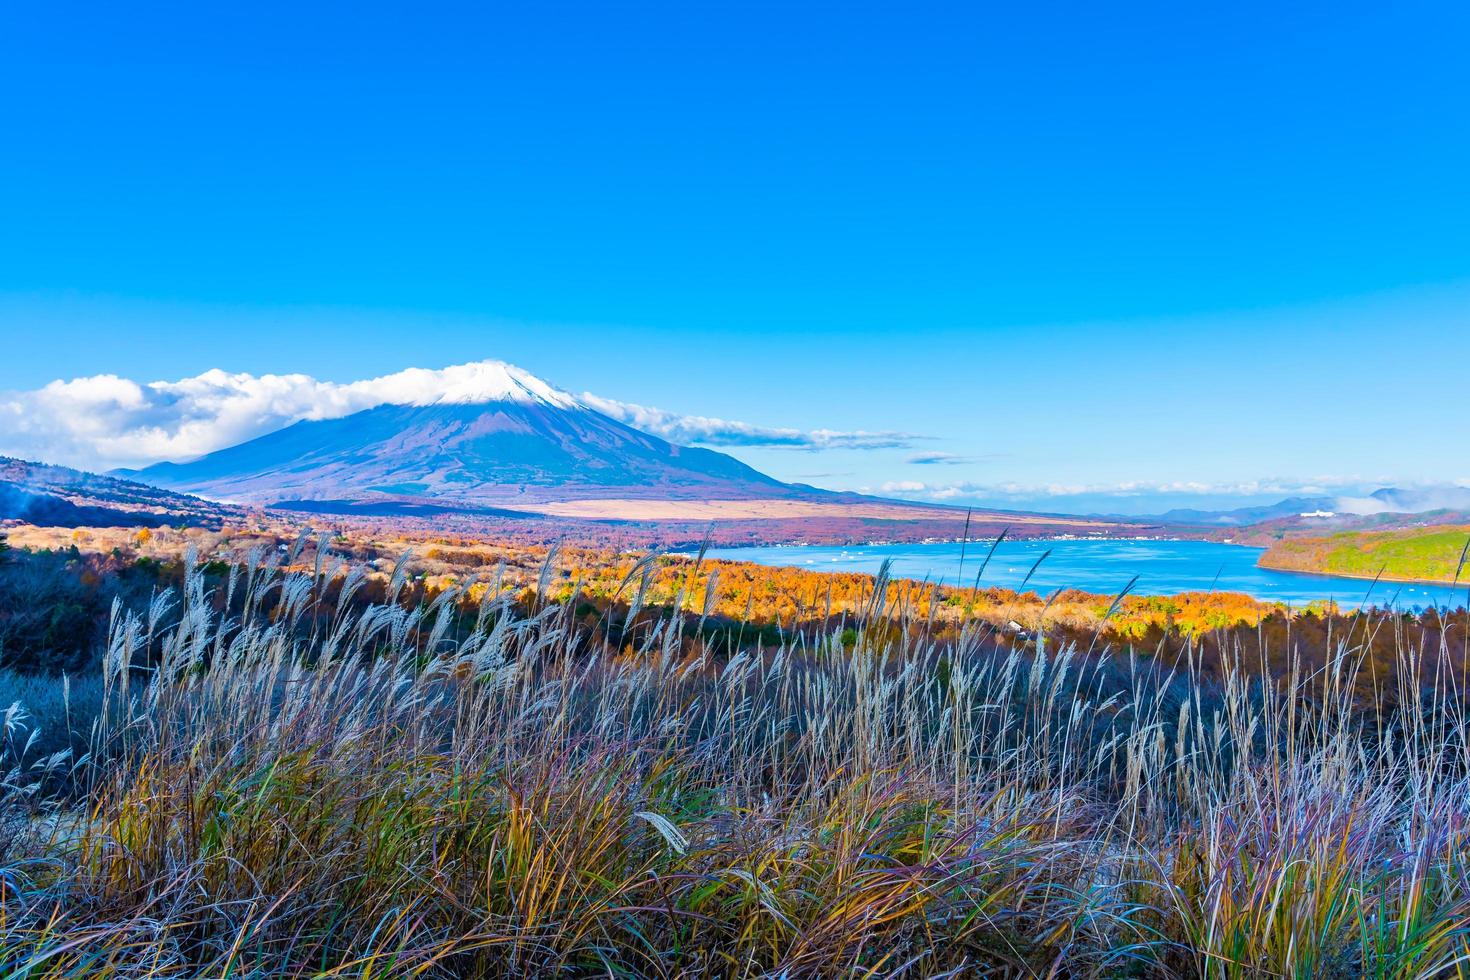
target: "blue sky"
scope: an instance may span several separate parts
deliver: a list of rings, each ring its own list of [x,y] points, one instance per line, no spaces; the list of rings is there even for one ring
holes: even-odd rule
[[[1159,5],[479,5],[244,5],[237,8],[39,4],[8,10],[0,45],[0,271],[1,391],[26,392],[55,379],[111,373],[145,382],[190,377],[212,368],[257,374],[299,372],[338,382],[497,357],[570,390],[757,426],[907,434],[908,446],[871,449],[726,448],[782,477],[923,496],[1085,506],[1070,490],[1187,488],[1231,497],[1357,482],[1445,482],[1470,478],[1463,421],[1470,312],[1470,85],[1462,68],[1470,8],[1449,4]]]

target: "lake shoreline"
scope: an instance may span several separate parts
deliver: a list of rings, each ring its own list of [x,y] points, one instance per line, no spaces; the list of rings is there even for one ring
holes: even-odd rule
[[[886,560],[893,578],[969,585],[989,558],[981,585],[1046,593],[1067,588],[1098,596],[1115,596],[1126,589],[1137,595],[1162,597],[1211,592],[1243,594],[1258,601],[1302,606],[1319,601],[1394,608],[1465,605],[1465,598],[1447,583],[1380,579],[1369,587],[1371,579],[1273,567],[1259,563],[1266,550],[1256,545],[1173,537],[1130,536],[1006,539],[993,554],[996,538],[911,543],[876,542],[843,546],[802,544],[744,545],[709,549],[708,558],[826,572],[875,574]],[[690,548],[673,552],[692,558],[698,550]]]
[[[1255,549],[1262,552],[1255,565],[1266,570],[1311,577],[1344,578],[1367,582],[1375,580],[1375,576],[1342,571],[1294,567],[1264,560],[1270,548],[1229,540],[1219,540],[1180,536],[1089,536],[1057,535],[1005,539],[1011,541],[1031,543],[1042,542],[1193,542],[1204,541],[1229,547]],[[929,540],[909,543],[885,541],[871,541],[846,546],[824,545],[816,547],[874,548],[903,544],[909,547],[937,547],[962,544],[986,546],[995,544],[997,537],[958,539],[938,541]],[[1456,583],[1449,579],[1425,579],[1384,574],[1376,577],[1377,582],[1454,588],[1470,586],[1470,575]],[[815,546],[801,542],[761,543],[747,542],[723,546],[720,550],[803,549]],[[694,556],[698,550],[678,549],[672,554]]]

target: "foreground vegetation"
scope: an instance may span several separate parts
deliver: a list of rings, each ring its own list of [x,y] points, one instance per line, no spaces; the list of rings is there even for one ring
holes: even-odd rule
[[[721,601],[721,581],[702,565],[629,560],[610,595],[595,603],[551,561],[525,585],[501,571],[430,592],[404,562],[379,579],[301,541],[289,554],[260,550],[236,565],[183,561],[181,587],[112,608],[97,679],[25,681],[31,700],[8,711],[0,852],[0,976],[963,976],[1455,976],[1470,958],[1470,743],[1465,722],[1464,617],[1432,630],[1369,614],[1270,648],[1244,627],[1143,651],[1070,633],[1008,636],[956,605],[874,579],[835,620],[778,630],[773,644],[707,628]],[[71,753],[34,735],[38,724],[76,733]],[[660,599],[658,581],[677,574],[680,591]]]
[[[1344,532],[1320,536],[1291,536],[1272,542],[1259,561],[1262,567],[1364,578],[1380,577],[1386,580],[1458,583],[1465,578],[1467,551],[1470,546],[1470,527],[1429,527],[1403,530]]]
[[[181,586],[185,554],[191,549],[206,562],[205,573],[221,579],[229,564],[253,548],[286,551],[303,530],[279,524],[209,530],[197,528],[91,529],[10,527],[11,561],[0,561],[0,665],[32,670],[76,672],[104,642],[112,602],[136,607],[156,591]],[[982,574],[967,587],[901,580],[890,583],[891,600],[912,607],[943,635],[976,618],[1001,629],[1046,630],[1055,636],[1089,642],[1094,634],[1111,643],[1177,649],[1182,637],[1207,641],[1215,630],[1241,626],[1258,628],[1263,638],[1283,645],[1290,630],[1313,650],[1322,649],[1332,628],[1347,622],[1333,603],[1313,603],[1298,609],[1229,592],[1192,592],[1172,596],[1098,595],[1070,589],[1049,595],[981,585]],[[382,600],[379,587],[405,550],[414,550],[406,568],[415,598],[426,602],[445,589],[496,577],[503,587],[523,593],[538,581],[544,564],[553,563],[549,586],[556,602],[568,602],[575,591],[583,624],[600,635],[610,625],[604,607],[628,600],[622,581],[641,555],[587,545],[552,549],[439,535],[383,534],[355,525],[332,532],[327,539],[332,553],[364,566],[372,575],[357,601]],[[711,595],[706,627],[736,631],[747,642],[779,643],[783,633],[832,627],[867,603],[874,583],[871,574],[821,571],[724,560],[702,562],[691,585],[691,562],[675,555],[664,555],[638,573],[647,606],[667,605],[685,588]],[[295,558],[299,568],[316,561],[316,547],[309,541]]]

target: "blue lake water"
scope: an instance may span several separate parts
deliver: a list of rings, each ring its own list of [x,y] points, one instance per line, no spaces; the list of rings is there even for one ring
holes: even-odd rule
[[[1003,541],[986,567],[981,585],[1019,587],[1042,554],[1049,552],[1025,587],[1045,595],[1063,586],[1101,594],[1118,594],[1136,574],[1139,578],[1133,594],[1164,595],[1188,591],[1241,592],[1263,600],[1300,604],[1329,598],[1352,608],[1362,603],[1413,611],[1433,605],[1459,607],[1466,604],[1467,590],[1463,585],[1452,591],[1448,586],[1383,582],[1269,570],[1255,565],[1261,549],[1199,541],[1093,540]],[[893,576],[971,585],[993,542],[969,542],[961,571],[961,546],[957,543],[850,546],[793,546],[710,549],[710,557],[816,570],[876,573],[884,559],[891,559]]]

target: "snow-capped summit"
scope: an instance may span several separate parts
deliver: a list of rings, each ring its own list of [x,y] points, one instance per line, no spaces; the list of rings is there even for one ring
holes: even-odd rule
[[[565,409],[576,409],[582,406],[573,395],[555,387],[519,367],[497,360],[483,360],[435,370],[412,368],[363,384],[372,386],[385,403],[408,405],[478,404],[503,401],[531,404],[537,403]]]

